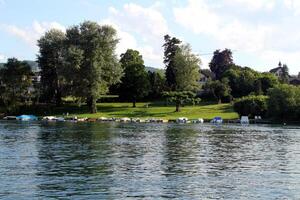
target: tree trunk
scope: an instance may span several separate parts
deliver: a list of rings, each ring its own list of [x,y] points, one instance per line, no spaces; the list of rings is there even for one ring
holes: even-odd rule
[[[176,112],[180,112],[180,104],[178,103],[176,103]]]
[[[133,100],[132,104],[133,102],[133,108],[137,107],[136,106],[136,100]]]
[[[221,104],[222,102],[221,98],[218,99],[218,104]]]
[[[96,99],[95,98],[91,96],[91,97],[88,98],[87,103],[87,104],[89,108],[91,113],[97,113]]]

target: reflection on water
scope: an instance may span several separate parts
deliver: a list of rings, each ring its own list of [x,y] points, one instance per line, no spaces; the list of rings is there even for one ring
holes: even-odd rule
[[[230,126],[216,127],[208,125],[137,124],[71,123],[34,123],[0,122],[0,198],[9,199],[45,199],[49,198],[100,199],[166,199],[170,198],[181,199],[295,199],[300,197],[300,129],[293,127],[247,126]]]

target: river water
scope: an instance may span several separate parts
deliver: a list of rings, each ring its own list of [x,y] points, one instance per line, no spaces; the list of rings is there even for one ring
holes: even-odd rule
[[[300,199],[300,128],[294,127],[225,125],[218,127],[209,125],[143,124],[94,123],[29,123],[2,121],[0,125],[0,199],[171,199]]]

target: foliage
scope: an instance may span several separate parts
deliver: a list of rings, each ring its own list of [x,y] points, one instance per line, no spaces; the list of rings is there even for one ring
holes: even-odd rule
[[[181,45],[179,49],[177,49],[177,51],[174,57],[173,69],[174,71],[176,84],[174,86],[174,90],[177,91],[195,91],[199,90],[200,86],[199,84],[200,74],[200,68],[201,60],[194,54],[193,54],[191,49],[189,45]]]
[[[163,74],[158,72],[150,72],[149,70],[148,74],[150,85],[150,91],[148,95],[148,98],[153,100],[154,99],[160,99],[162,95],[162,93],[165,89],[165,78]]]
[[[172,38],[171,36],[167,35],[165,35],[164,38],[165,42],[163,46],[164,48],[164,63],[166,66],[165,77],[166,75],[166,85],[169,89],[170,90],[174,90],[176,86],[176,78],[174,62],[176,62],[174,60],[177,50],[178,50],[181,43],[182,42],[178,39],[174,37]]]
[[[38,62],[41,69],[41,79],[42,99],[47,102],[54,102],[58,105],[62,104],[61,103],[62,91],[63,84],[62,75],[61,71],[63,63],[63,57],[64,43],[65,37],[64,33],[58,30],[52,29],[39,39],[38,42],[39,49]]]
[[[124,75],[121,80],[120,88],[119,92],[121,100],[122,99],[129,100],[133,102],[133,107],[135,107],[136,101],[148,95],[150,89],[150,85],[147,72],[145,70],[144,62],[141,55],[140,55],[138,51],[130,49],[128,49],[125,53],[121,55],[121,59],[120,62],[124,71]]]
[[[218,103],[222,103],[222,99],[224,100],[226,99],[230,101],[231,99],[231,88],[230,88],[228,79],[225,78],[220,81],[219,80],[211,81],[207,82],[204,86],[204,90],[208,91],[209,92],[215,97],[218,102]]]
[[[283,64],[282,69],[282,73],[280,79],[281,83],[285,83],[288,84],[289,82],[289,69],[287,65],[285,64]]]
[[[279,85],[272,89],[270,89],[268,95],[269,95],[268,106],[268,115],[271,117],[281,120],[299,120],[300,116],[300,87],[284,84],[280,85]]]
[[[29,98],[31,97],[31,92],[30,87],[32,82],[31,81],[32,74],[30,66],[25,62],[21,62],[14,58],[10,58],[4,66],[0,71],[0,75],[1,87],[0,86],[1,94],[1,98],[8,112],[15,112],[21,104],[25,102]]]
[[[218,50],[215,51],[212,59],[210,63],[209,62],[209,66],[211,70],[215,75],[217,80],[221,80],[224,72],[230,68],[230,66],[234,64],[233,62],[232,53],[230,49],[226,49],[222,51]]]
[[[116,38],[116,30],[109,26],[101,26],[94,22],[86,21],[78,26],[74,26],[68,29],[66,33],[66,47],[68,50],[66,54],[66,63],[67,71],[72,72],[71,74],[68,74],[69,80],[72,83],[71,90],[76,97],[86,100],[89,107],[92,113],[97,112],[96,102],[100,95],[107,93],[109,86],[118,82],[119,82],[122,75],[122,70],[115,54],[115,49],[118,42]]]
[[[249,95],[236,100],[234,103],[234,110],[241,116],[248,116],[253,118],[256,116],[265,116],[267,111],[267,101],[268,97],[267,96],[259,95],[257,96],[253,95]]]
[[[251,69],[252,68],[244,67],[244,68],[234,65],[233,65],[223,74],[223,78],[227,78],[229,81],[229,85],[232,91],[231,93],[234,98],[238,98],[252,94],[256,94],[258,95],[262,94],[266,95],[269,88],[271,88],[278,84],[278,79],[273,75],[269,73],[260,73]]]
[[[184,105],[186,103],[191,103],[195,104],[200,102],[201,100],[198,98],[196,98],[196,94],[192,92],[188,91],[184,91],[178,92],[170,91],[172,92],[164,92],[163,95],[165,97],[171,102],[174,102],[176,106],[176,112],[180,112],[180,106]]]

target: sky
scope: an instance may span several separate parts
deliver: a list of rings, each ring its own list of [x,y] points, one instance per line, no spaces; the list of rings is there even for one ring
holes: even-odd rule
[[[14,57],[23,60],[35,60],[38,53],[37,41],[48,29],[55,28],[64,31],[70,26],[79,24],[86,20],[96,21],[100,24],[109,24],[117,30],[120,41],[116,50],[117,55],[125,52],[129,48],[139,50],[143,57],[147,66],[163,68],[163,36],[167,34],[174,36],[191,45],[193,52],[199,55],[202,61],[202,68],[207,68],[213,52],[217,49],[230,48],[233,52],[234,62],[239,65],[250,67],[261,72],[268,71],[278,65],[279,61],[288,65],[291,74],[297,74],[300,70],[300,0],[167,0],[109,0],[28,0],[24,1],[18,0],[0,0],[0,62],[5,62],[7,58]]]

